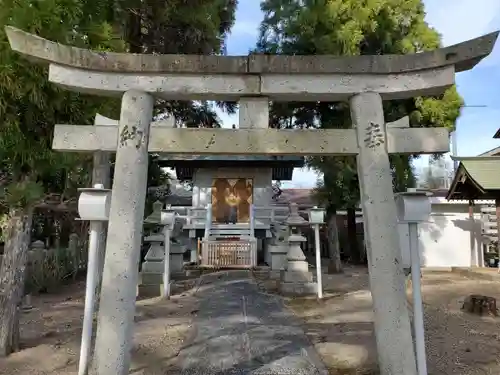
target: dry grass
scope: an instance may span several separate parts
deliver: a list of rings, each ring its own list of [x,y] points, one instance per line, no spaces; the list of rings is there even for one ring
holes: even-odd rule
[[[4,359],[0,359],[0,375],[28,374],[33,375],[77,375],[77,370],[82,324],[84,301],[84,283],[80,282],[65,288],[57,295],[42,295],[32,298],[33,309],[22,316],[21,327],[22,350]],[[197,309],[197,301],[195,297],[187,293],[180,296],[174,296],[169,302],[159,298],[142,300],[137,302],[135,332],[131,371],[135,375],[165,374],[172,359],[176,357],[184,342],[193,314]]]
[[[500,277],[497,282],[478,276],[465,276],[453,273],[425,273],[423,279],[423,292],[429,375],[484,375],[500,373],[500,362],[498,356],[500,352],[500,319],[486,316],[481,317],[464,313],[460,310],[464,298],[471,294],[484,294],[500,299]],[[287,304],[303,321],[304,329],[310,338],[332,374],[377,374],[376,348],[373,327],[372,305],[366,269],[349,269],[342,275],[325,275],[324,283],[331,296],[322,301],[298,298],[286,299]]]

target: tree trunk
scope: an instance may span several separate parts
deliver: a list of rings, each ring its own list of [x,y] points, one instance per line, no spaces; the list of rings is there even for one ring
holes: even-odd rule
[[[347,231],[349,251],[349,258],[353,264],[360,264],[362,263],[360,247],[359,247],[357,234],[356,215],[356,209],[351,207],[352,208],[347,208]]]
[[[141,22],[141,14],[140,1],[137,7],[132,7],[128,9],[127,17],[128,21],[126,27],[126,41],[129,45],[129,53],[142,53],[143,51],[142,39]]]
[[[23,296],[26,274],[27,258],[30,241],[31,228],[32,222],[32,212],[30,208],[27,209],[11,209],[7,225],[6,236],[3,259],[0,269],[0,357],[4,357],[15,351],[19,350],[19,311]]]
[[[340,255],[340,250],[338,234],[336,207],[330,207],[327,212],[328,219],[327,226],[327,230],[328,248],[329,256],[328,273],[342,273],[342,267]]]
[[[498,316],[498,312],[496,300],[494,297],[492,297],[481,295],[470,295],[465,298],[462,308],[462,310],[466,311],[470,313],[478,315],[482,315],[486,313],[492,316]]]

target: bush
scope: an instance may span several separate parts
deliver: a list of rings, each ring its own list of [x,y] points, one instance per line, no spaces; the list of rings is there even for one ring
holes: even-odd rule
[[[27,271],[26,285],[25,293],[41,293],[53,290],[62,285],[63,285],[76,278],[78,274],[85,271],[86,265],[86,255],[79,246],[76,250],[72,250],[64,248],[45,250],[42,249],[30,250]]]

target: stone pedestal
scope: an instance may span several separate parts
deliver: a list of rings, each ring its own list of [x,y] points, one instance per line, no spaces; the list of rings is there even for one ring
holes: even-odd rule
[[[272,228],[272,234],[273,236],[269,243],[265,249],[265,261],[274,271],[284,269],[286,261],[286,254],[288,251],[288,244],[287,239],[289,235],[289,230],[288,226],[276,223],[273,223]]]
[[[184,254],[186,251],[186,246],[178,243],[171,242],[170,247],[170,269],[172,277],[174,277],[178,274],[183,273],[184,265]]]
[[[285,269],[287,261],[288,245],[289,244],[283,243],[279,244],[271,245],[268,246],[268,256],[269,260],[267,262],[271,269],[271,271],[279,271]]]
[[[285,269],[281,271],[280,278],[280,293],[287,295],[308,295],[317,293],[317,285],[313,281],[313,275],[308,269],[308,264],[305,256],[300,246],[301,243],[306,241],[306,238],[297,234],[291,234],[288,239],[289,245],[287,256]]]

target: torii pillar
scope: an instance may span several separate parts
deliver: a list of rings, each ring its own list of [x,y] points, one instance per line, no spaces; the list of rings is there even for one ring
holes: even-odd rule
[[[278,56],[256,55],[237,57],[98,53],[57,44],[9,27],[5,30],[12,48],[18,52],[50,63],[49,81],[82,92],[104,95],[123,95],[119,130],[114,126],[97,126],[59,125],[55,128],[53,146],[56,150],[93,152],[100,151],[117,152],[96,347],[98,375],[128,375],[138,269],[137,264],[146,189],[147,152],[208,155],[313,155],[322,156],[357,155],[362,205],[364,213],[371,288],[373,300],[379,368],[382,375],[416,375],[416,365],[404,287],[404,279],[389,158],[389,153],[410,154],[447,152],[449,148],[448,130],[441,128],[412,128],[385,125],[382,101],[440,94],[454,83],[455,72],[468,70],[491,52],[497,37],[495,33],[467,42],[434,51],[410,55],[338,57],[326,56]],[[267,98],[272,101],[349,101],[354,129],[304,130],[270,130],[259,116],[252,116],[246,129],[180,129],[153,127],[149,133],[153,102],[152,95],[167,100],[217,100],[238,101],[244,98]],[[251,107],[246,99],[245,110]]]

